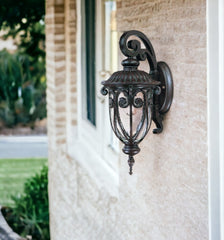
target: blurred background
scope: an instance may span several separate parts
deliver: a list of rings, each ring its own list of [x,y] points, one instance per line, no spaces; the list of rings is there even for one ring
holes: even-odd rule
[[[1,211],[0,218],[0,239],[19,239],[22,237],[26,239],[49,239],[48,195],[47,190],[47,175],[48,171],[47,164],[47,135],[46,86],[45,61],[45,0],[35,0],[13,1],[2,0],[0,7],[0,207]]]

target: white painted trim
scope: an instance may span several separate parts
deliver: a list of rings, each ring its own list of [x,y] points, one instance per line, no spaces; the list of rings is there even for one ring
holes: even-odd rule
[[[219,145],[220,165],[220,222],[221,236],[221,240],[224,240],[224,0],[219,0],[219,120],[220,124],[219,139]]]
[[[224,84],[223,86],[224,76],[223,72],[224,66],[224,25],[223,21],[224,21],[223,11],[224,7],[224,0],[207,0],[207,74],[207,83],[208,105],[208,164],[209,186],[209,240],[224,240],[224,157],[224,116]]]
[[[73,146],[68,153],[71,158],[76,160],[79,164],[81,166],[87,171],[90,177],[92,177],[97,185],[98,185],[99,189],[103,189],[102,188],[106,191],[108,191],[111,196],[118,197],[119,195],[118,189],[119,183],[117,172],[114,171],[101,156],[96,153],[95,149],[94,149],[88,144],[86,144],[85,139],[81,138],[81,139],[73,142]]]
[[[118,154],[111,150],[106,143],[107,142],[104,137],[104,132],[108,131],[105,127],[105,109],[108,115],[108,110],[98,97],[96,100],[96,119],[97,127],[93,126],[89,121],[83,118],[82,107],[84,106],[83,101],[82,81],[83,77],[82,64],[82,31],[81,33],[82,25],[82,0],[77,1],[77,37],[76,41],[77,45],[77,56],[76,60],[77,72],[77,108],[78,120],[77,127],[70,127],[67,142],[67,147],[68,155],[82,166],[95,181],[99,188],[103,188],[108,191],[110,195],[118,197],[118,186],[119,182],[118,167]],[[101,54],[97,54],[97,61],[96,75],[100,72],[102,64],[102,59]],[[100,49],[102,36],[97,33],[98,40],[97,38],[96,52],[100,53]],[[97,18],[97,30],[99,33],[102,20],[100,16],[102,14],[96,14]],[[97,0],[97,11],[100,12],[102,11],[100,4],[101,0]],[[106,161],[107,158],[113,158],[115,167],[113,167],[108,163],[112,161]],[[106,148],[107,155],[105,155],[105,150]],[[97,86],[97,91],[100,91]],[[98,87],[98,82],[96,80],[96,82]],[[96,76],[96,79],[100,78]]]

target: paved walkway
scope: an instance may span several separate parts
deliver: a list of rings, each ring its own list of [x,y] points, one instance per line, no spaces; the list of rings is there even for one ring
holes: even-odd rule
[[[0,159],[13,158],[38,158],[47,157],[47,136],[0,136]]]

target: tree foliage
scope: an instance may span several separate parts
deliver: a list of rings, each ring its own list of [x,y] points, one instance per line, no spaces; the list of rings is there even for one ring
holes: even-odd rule
[[[5,31],[4,39],[6,39],[10,36],[16,39],[17,45],[17,51],[14,53],[9,53],[5,50],[0,52],[0,117],[6,125],[11,126],[21,122],[25,124],[46,117],[46,96],[45,92],[46,88],[45,65],[45,35],[44,31],[45,27],[44,23],[45,5],[45,0],[2,0],[0,6],[0,29]]]
[[[14,38],[20,36],[20,40],[18,45],[20,49],[29,55],[35,57],[40,55],[44,57],[44,47],[43,49],[45,39],[44,28],[45,2],[45,0],[2,0],[0,6],[0,28],[6,30],[5,38],[11,36]]]
[[[35,62],[31,62],[29,56],[25,54],[17,53],[11,54],[4,50],[0,52],[0,118],[6,125],[10,127],[16,125],[17,123],[21,123],[25,124],[32,123],[37,119],[41,119],[46,117],[46,95],[45,91],[46,87],[46,81],[45,74],[44,63],[39,61]]]

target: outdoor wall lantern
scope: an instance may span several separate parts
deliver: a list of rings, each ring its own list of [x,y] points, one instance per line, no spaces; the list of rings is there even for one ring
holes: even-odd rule
[[[171,71],[165,62],[157,62],[153,47],[148,38],[141,32],[134,30],[123,33],[119,42],[121,51],[127,58],[122,61],[123,71],[119,71],[112,74],[108,80],[102,82],[103,88],[102,86],[101,93],[106,96],[109,92],[109,110],[111,126],[116,136],[124,143],[123,152],[129,156],[128,162],[130,170],[129,173],[131,176],[133,166],[135,161],[133,156],[140,152],[138,145],[144,138],[150,129],[151,121],[154,121],[156,127],[153,131],[154,135],[163,132],[163,126],[162,122],[164,114],[169,111],[173,97],[173,83]],[[151,71],[148,73],[144,71],[138,70],[139,61],[143,61],[147,59]],[[130,40],[130,36],[135,36],[141,40],[145,47],[146,48],[141,48],[141,44],[139,40]]]

